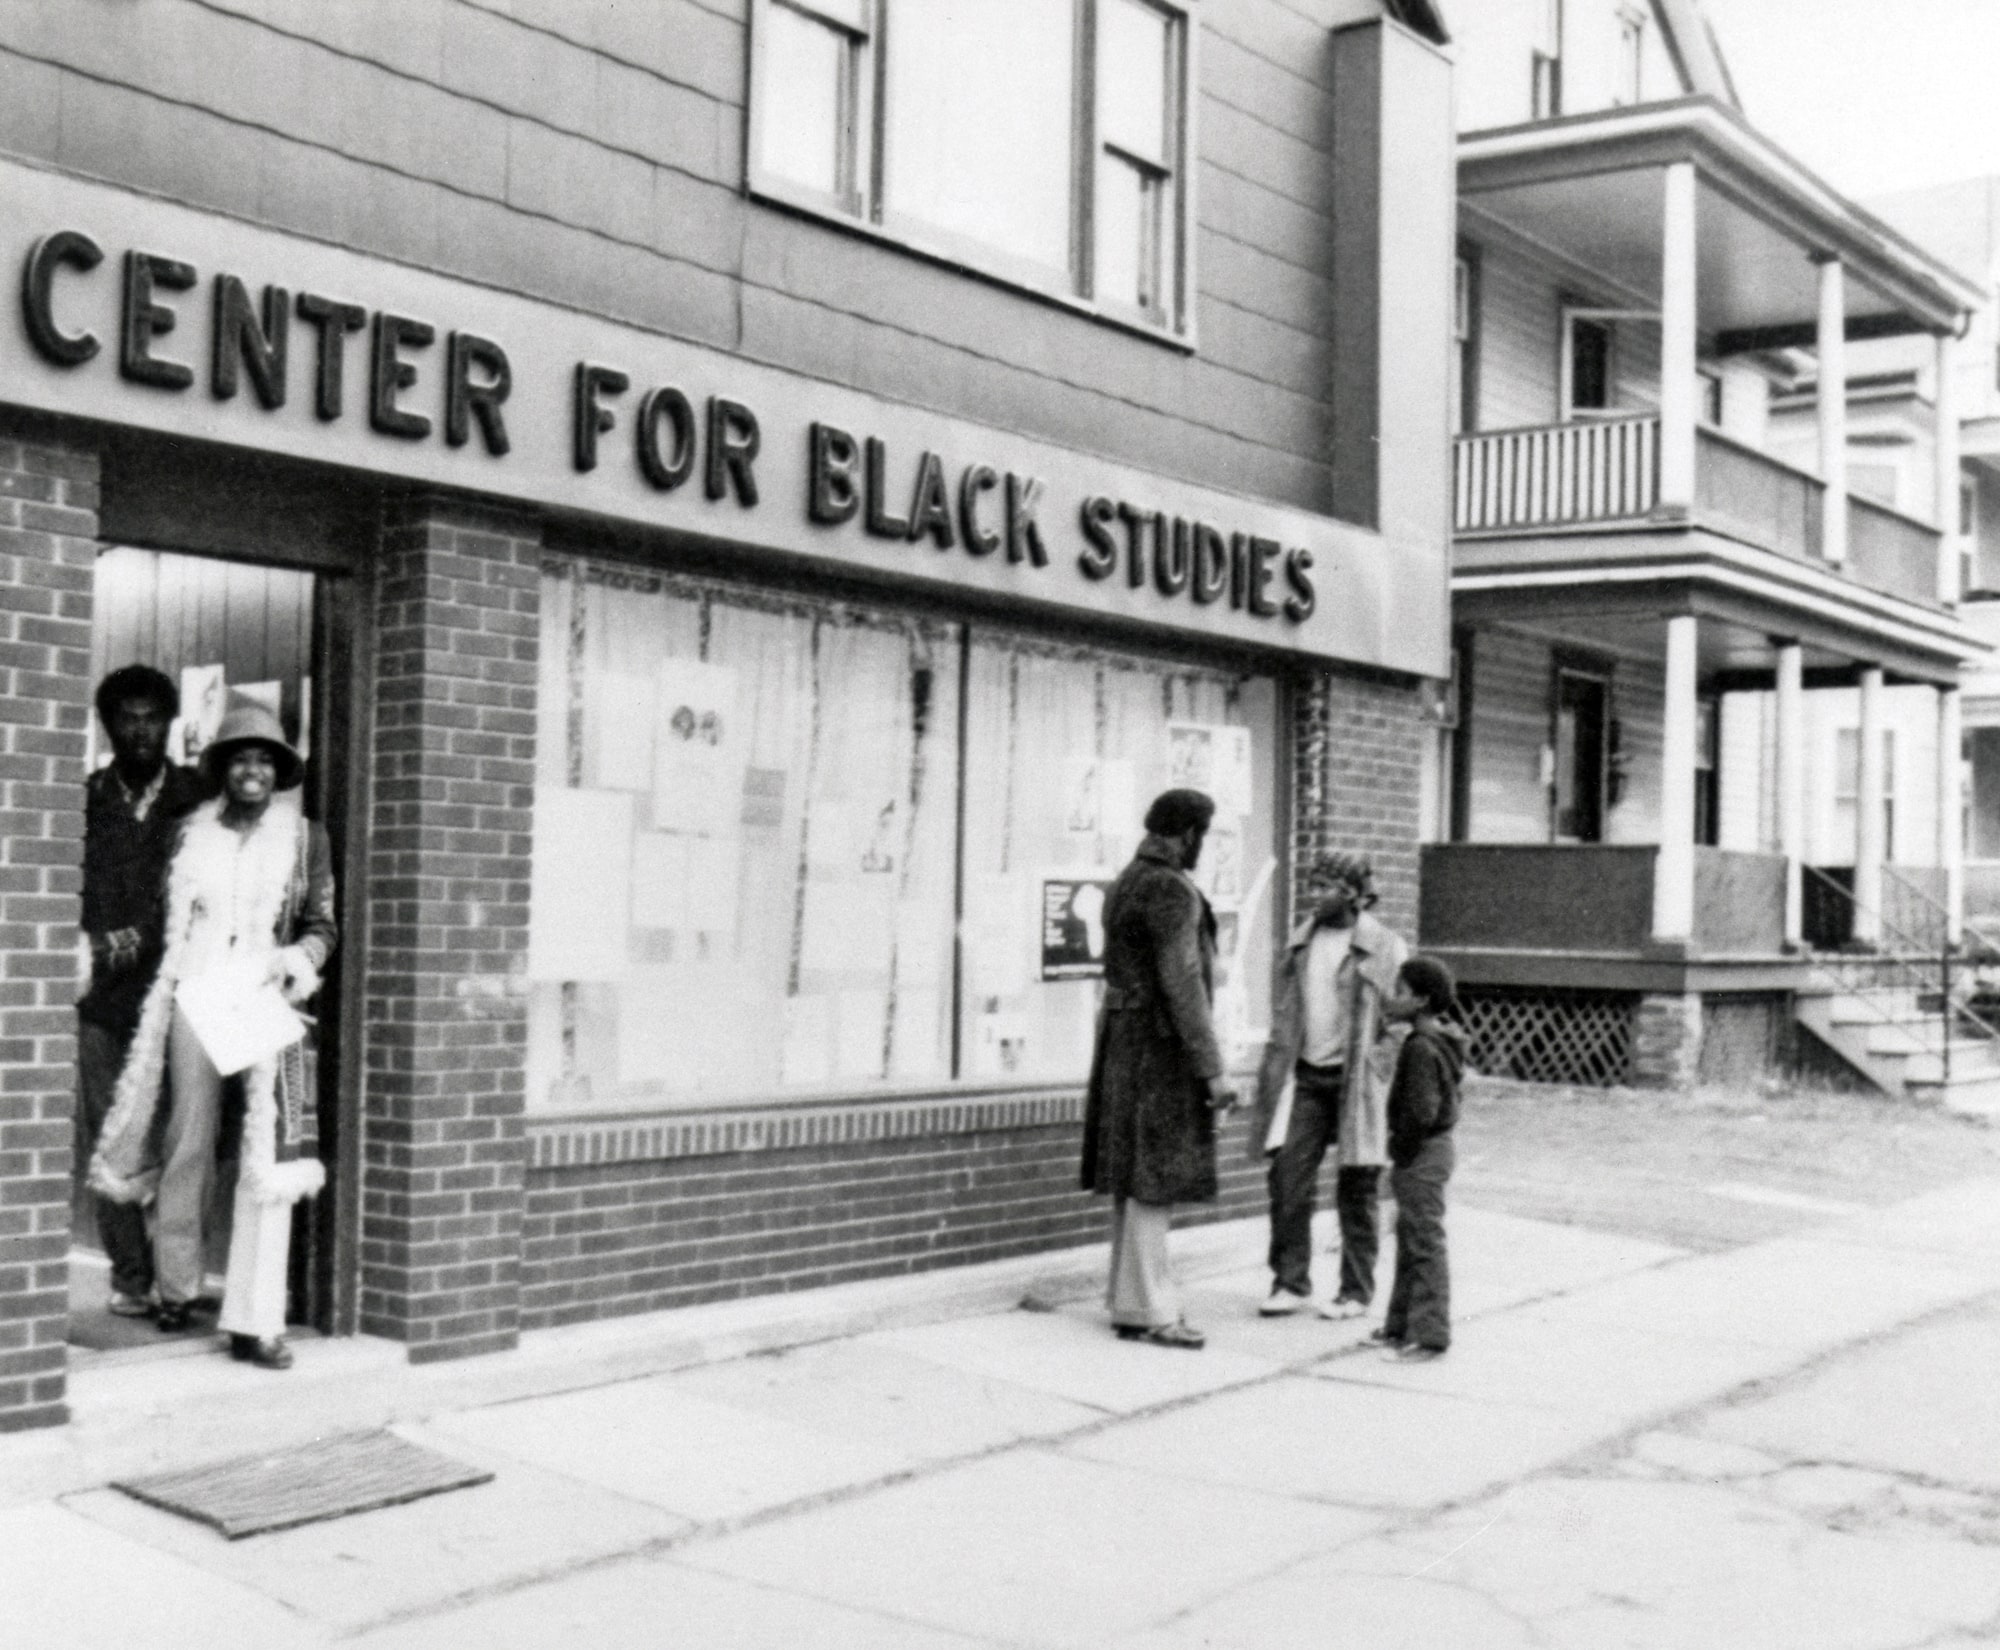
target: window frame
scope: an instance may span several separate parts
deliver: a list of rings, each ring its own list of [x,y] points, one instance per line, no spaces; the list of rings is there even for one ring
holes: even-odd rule
[[[744,142],[745,191],[750,197],[938,263],[1188,353],[1198,348],[1194,303],[1200,30],[1192,0],[1136,0],[1169,19],[1169,154],[1173,199],[1161,269],[1172,299],[1156,317],[1139,308],[1094,296],[1095,176],[1099,148],[1109,147],[1128,164],[1158,167],[1097,140],[1097,40],[1100,0],[1074,0],[1075,62],[1071,115],[1071,196],[1068,267],[1062,271],[1010,255],[982,241],[887,209],[886,182],[894,159],[886,153],[887,111],[886,82],[896,0],[751,0]],[[866,192],[850,211],[838,200],[762,166],[771,9],[795,11],[852,33],[843,17],[857,14],[866,22],[863,73],[869,83],[867,163],[852,170],[866,178]]]

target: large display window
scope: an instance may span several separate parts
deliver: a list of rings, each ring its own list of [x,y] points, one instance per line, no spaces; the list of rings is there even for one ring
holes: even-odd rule
[[[530,955],[530,1107],[563,1114],[1081,1080],[1088,1072],[1103,894],[1137,843],[1146,800],[1171,783],[1199,783],[1223,804],[1201,879],[1222,917],[1225,960],[1269,957],[1275,859],[1276,688],[1273,681],[1045,642],[848,603],[801,598],[571,556],[543,566]],[[1240,965],[1227,974],[1224,1022],[1247,1043],[1267,1019],[1268,967]]]

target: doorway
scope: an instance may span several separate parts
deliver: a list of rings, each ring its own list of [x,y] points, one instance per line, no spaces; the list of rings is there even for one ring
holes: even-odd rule
[[[1604,675],[1560,666],[1556,671],[1553,742],[1555,757],[1552,796],[1554,840],[1567,843],[1599,843],[1603,838],[1605,807],[1609,681]]]
[[[158,670],[177,687],[182,706],[168,733],[167,760],[194,768],[229,705],[254,700],[276,714],[285,736],[305,759],[304,781],[295,795],[307,818],[327,826],[337,873],[345,872],[350,578],[323,572],[174,551],[110,545],[95,562],[91,681],[132,663]],[[291,1324],[333,1328],[345,1186],[339,1185],[343,1123],[339,1020],[342,944],[312,1005],[317,1056],[316,1148],[328,1167],[328,1187],[295,1210],[287,1314]],[[73,1186],[69,1338],[73,1346],[102,1351],[147,1347],[209,1348],[206,1335],[162,1337],[148,1319],[115,1316],[109,1309],[109,1269],[98,1237],[95,1200],[84,1186],[91,1144],[79,1105]],[[203,1298],[220,1299],[235,1169],[225,1143],[211,1203]],[[105,729],[92,717],[85,760],[92,771],[111,760]],[[342,907],[351,909],[343,876]]]

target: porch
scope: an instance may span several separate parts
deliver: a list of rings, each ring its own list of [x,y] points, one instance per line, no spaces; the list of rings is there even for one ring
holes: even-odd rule
[[[1598,420],[1473,433],[1454,440],[1454,533],[1461,539],[1597,528],[1659,529],[1661,416],[1643,413]],[[1842,560],[1829,560],[1825,526],[1827,485],[1819,477],[1711,428],[1697,429],[1692,506],[1670,520],[1821,570],[1877,592],[1935,605],[1943,538],[1939,528],[1855,493],[1847,497],[1847,542]]]

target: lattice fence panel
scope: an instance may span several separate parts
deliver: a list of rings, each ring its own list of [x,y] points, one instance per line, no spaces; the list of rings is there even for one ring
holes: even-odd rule
[[[1527,1081],[1608,1087],[1630,1080],[1636,999],[1626,994],[1554,990],[1527,992],[1461,990],[1460,997],[1466,1024],[1473,1040],[1472,1062],[1480,1071]]]

